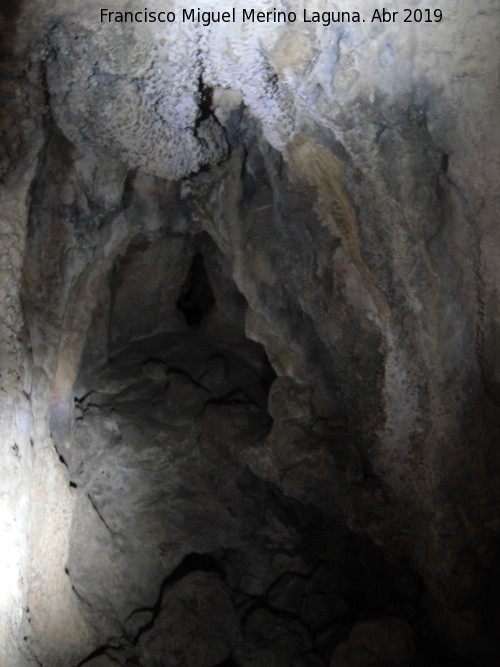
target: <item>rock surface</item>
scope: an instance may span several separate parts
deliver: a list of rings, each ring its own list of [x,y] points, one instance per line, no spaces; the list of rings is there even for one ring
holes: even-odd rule
[[[164,594],[161,610],[152,628],[142,633],[138,643],[138,650],[140,663],[153,666],[168,663],[171,667],[189,665],[196,667],[207,667],[223,663],[230,655],[239,642],[240,628],[239,620],[233,607],[229,591],[216,576],[200,572],[196,572],[185,577]]]
[[[101,23],[99,2],[10,1],[1,9],[0,126],[4,150],[0,156],[2,456],[0,535],[1,554],[0,662],[5,665],[162,664],[162,651],[176,656],[177,664],[314,665],[343,664],[380,640],[379,661],[410,661],[410,625],[418,662],[496,664],[500,585],[498,579],[498,410],[500,379],[498,295],[498,87],[496,50],[499,16],[496,0],[480,0],[472,5],[446,0],[440,23],[370,22],[375,2],[359,0],[365,23],[210,24]],[[182,3],[150,0],[148,9],[182,12]],[[400,653],[387,657],[392,631],[402,640]],[[342,9],[314,0],[308,10]],[[123,2],[109,0],[108,11],[123,11]],[[293,0],[285,8],[300,15],[303,7]],[[195,605],[200,614],[180,620]]]
[[[412,632],[410,627],[399,619],[390,619],[360,623],[354,625],[347,641],[340,644],[335,651],[329,667],[367,667],[371,666],[390,667],[408,667],[413,663],[414,655]]]

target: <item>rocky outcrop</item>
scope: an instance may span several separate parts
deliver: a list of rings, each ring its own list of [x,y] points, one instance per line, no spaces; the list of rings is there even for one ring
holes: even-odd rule
[[[166,652],[172,664],[310,665],[364,664],[373,653],[382,664],[439,664],[448,651],[484,666],[497,655],[494,630],[498,617],[498,458],[494,445],[498,432],[498,234],[493,213],[498,197],[496,127],[498,92],[493,46],[499,21],[494,1],[485,0],[465,8],[450,0],[439,23],[371,22],[372,2],[359,2],[366,23],[182,24],[100,22],[100,3],[26,2],[3,9],[2,122],[2,321],[2,497],[0,575],[8,581],[0,631],[4,664],[160,664]],[[292,1],[286,11],[303,11]],[[124,9],[113,0],[108,11]],[[151,12],[166,4],[149,2]]]

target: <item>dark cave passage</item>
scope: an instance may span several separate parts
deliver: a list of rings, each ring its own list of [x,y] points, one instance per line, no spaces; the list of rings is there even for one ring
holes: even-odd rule
[[[176,305],[182,312],[189,326],[195,326],[200,324],[202,320],[214,305],[215,301],[204,267],[203,258],[201,254],[197,253],[193,258],[188,277]]]

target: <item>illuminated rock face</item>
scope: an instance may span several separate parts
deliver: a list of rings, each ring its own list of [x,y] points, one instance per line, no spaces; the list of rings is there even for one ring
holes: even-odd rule
[[[439,23],[370,22],[374,3],[358,2],[364,24],[146,24],[99,23],[100,4],[27,1],[6,11],[1,81],[3,154],[1,158],[2,374],[1,585],[0,662],[6,666],[96,664],[168,664],[305,665],[349,664],[376,641],[379,663],[460,664],[458,655],[483,665],[495,662],[494,629],[498,621],[498,453],[498,229],[492,210],[498,197],[496,124],[498,101],[494,41],[499,23],[493,0],[469,6],[449,0]],[[149,2],[149,11],[165,10],[165,3]],[[292,1],[286,8],[301,17],[302,8]],[[314,1],[309,11],[332,9]],[[167,3],[178,16],[183,7]]]

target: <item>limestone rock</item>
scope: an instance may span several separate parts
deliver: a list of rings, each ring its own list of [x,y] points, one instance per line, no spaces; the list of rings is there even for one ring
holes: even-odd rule
[[[311,645],[307,630],[300,622],[281,619],[277,616],[265,610],[258,609],[250,615],[245,624],[244,630],[245,641],[235,654],[237,661],[245,667],[263,667],[267,665],[274,667],[283,667],[290,664],[295,656],[310,649]]]
[[[241,629],[228,590],[217,576],[201,572],[193,572],[164,593],[159,614],[155,619],[153,627],[142,634],[138,643],[139,660],[141,665],[161,666],[167,660],[172,667],[189,665],[193,667],[207,667],[224,662],[239,641]]]

